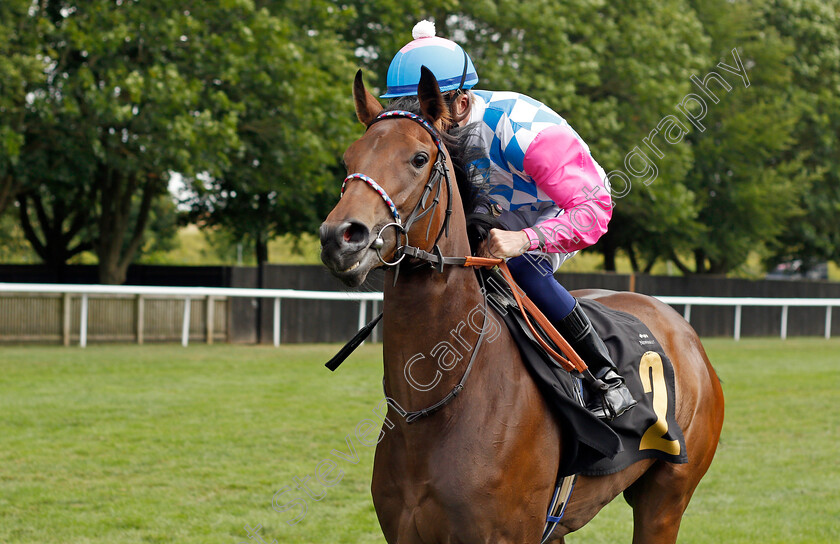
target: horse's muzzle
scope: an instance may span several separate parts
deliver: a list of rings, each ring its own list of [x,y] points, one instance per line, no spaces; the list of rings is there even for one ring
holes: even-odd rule
[[[371,257],[375,254],[369,247],[371,235],[370,230],[366,225],[358,221],[351,220],[335,223],[326,222],[321,225],[319,232],[321,243],[321,257],[322,261],[332,273],[346,284],[352,286],[356,286],[362,283],[369,270]]]

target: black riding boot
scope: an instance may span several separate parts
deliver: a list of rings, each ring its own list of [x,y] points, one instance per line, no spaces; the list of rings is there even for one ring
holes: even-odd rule
[[[617,373],[617,369],[603,341],[595,330],[580,304],[576,301],[575,307],[569,315],[563,319],[559,325],[560,331],[578,353],[590,369],[597,381],[590,384],[594,400],[586,407],[599,418],[611,420],[619,416],[637,404],[630,393],[622,377]]]

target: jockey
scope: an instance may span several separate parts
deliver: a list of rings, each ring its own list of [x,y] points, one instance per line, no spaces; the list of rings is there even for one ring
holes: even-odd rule
[[[453,123],[476,126],[475,138],[488,157],[483,165],[493,203],[491,211],[503,229],[492,229],[483,247],[486,254],[506,259],[516,282],[551,321],[587,363],[595,377],[609,387],[598,392],[588,408],[600,418],[613,419],[636,405],[606,347],[579,303],[552,275],[561,264],[580,250],[593,244],[606,232],[612,209],[611,197],[604,184],[605,172],[591,156],[588,146],[564,119],[542,103],[519,93],[470,90],[479,80],[469,55],[455,42],[435,36],[434,22],[421,20],[412,31],[413,39],[397,53],[390,64],[387,75],[387,92],[380,98],[396,98],[416,95],[422,64],[434,73],[449,104]]]

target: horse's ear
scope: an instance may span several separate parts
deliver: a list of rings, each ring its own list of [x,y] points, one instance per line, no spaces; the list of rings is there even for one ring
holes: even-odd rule
[[[353,87],[353,92],[357,116],[360,122],[366,126],[369,126],[383,108],[376,98],[370,93],[365,88],[362,77],[362,71],[360,68],[356,74]]]
[[[418,87],[418,95],[421,111],[424,117],[430,122],[438,128],[440,120],[449,121],[449,108],[441,92],[434,74],[425,66],[421,66],[421,75]]]

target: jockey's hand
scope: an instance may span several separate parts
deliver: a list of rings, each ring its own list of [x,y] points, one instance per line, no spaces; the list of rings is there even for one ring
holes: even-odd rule
[[[527,251],[531,243],[527,235],[524,231],[509,231],[493,228],[490,232],[488,237],[481,247],[479,253],[486,257],[505,258],[510,258],[519,256]]]

